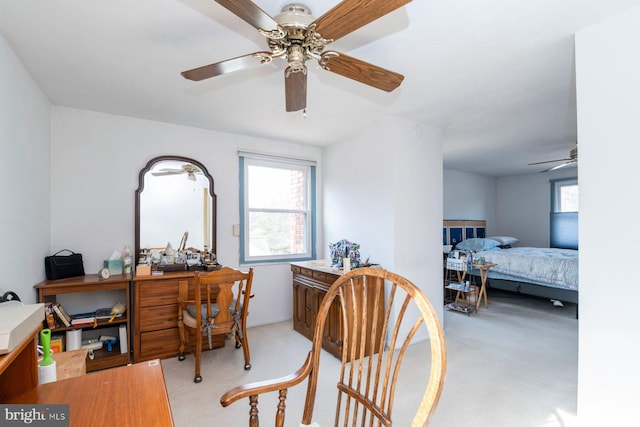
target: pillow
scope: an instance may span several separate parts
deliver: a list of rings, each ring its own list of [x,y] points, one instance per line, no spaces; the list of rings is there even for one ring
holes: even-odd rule
[[[502,243],[498,241],[491,238],[471,238],[463,241],[457,244],[456,247],[457,250],[476,251],[485,251],[490,250],[497,247],[501,245]]]
[[[508,236],[492,236],[488,238],[499,242],[501,246],[508,245],[512,245],[518,242],[520,240],[516,238]]]

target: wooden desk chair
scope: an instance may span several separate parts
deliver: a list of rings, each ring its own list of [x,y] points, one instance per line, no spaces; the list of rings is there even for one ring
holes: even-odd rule
[[[249,427],[257,427],[259,423],[258,396],[263,393],[278,392],[275,420],[275,427],[284,426],[285,402],[289,389],[307,379],[307,391],[301,426],[318,424],[312,422],[318,382],[320,356],[324,329],[329,311],[336,309],[336,301],[341,312],[344,342],[337,386],[335,425],[377,425],[391,426],[395,391],[400,368],[409,345],[414,337],[426,337],[425,328],[429,338],[430,352],[424,352],[425,365],[430,367],[430,374],[423,389],[417,397],[419,404],[410,426],[423,426],[427,424],[438,402],[443,385],[446,366],[446,352],[442,329],[432,306],[420,289],[404,278],[379,268],[359,268],[343,275],[328,290],[318,309],[311,350],[302,366],[295,372],[282,378],[249,384],[231,389],[221,397],[220,402],[225,407],[240,399],[249,398]],[[380,325],[388,346],[383,338],[372,356],[365,356],[365,347],[373,346],[377,333],[376,328]],[[385,283],[388,302],[381,315],[377,305],[384,300]],[[371,305],[369,299],[375,299],[375,308],[367,310]],[[374,325],[371,329],[360,327],[367,324]],[[378,322],[377,316],[384,316],[383,322]],[[324,371],[323,378],[332,373]]]
[[[246,330],[246,322],[252,285],[253,269],[246,273],[227,267],[209,273],[195,272],[193,291],[190,296],[188,281],[179,281],[178,314],[178,323],[181,340],[180,351],[178,359],[182,362],[185,358],[185,347],[193,347],[190,343],[190,337],[195,343],[195,373],[194,382],[198,383],[202,381],[202,377],[200,373],[202,346],[203,338],[208,338],[209,349],[212,349],[212,336],[234,333],[237,348],[243,347],[245,370],[251,369],[249,347]]]

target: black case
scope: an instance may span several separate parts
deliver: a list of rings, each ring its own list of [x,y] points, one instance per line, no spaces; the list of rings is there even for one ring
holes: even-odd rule
[[[82,255],[66,249],[62,249],[53,255],[45,257],[44,261],[45,265],[46,276],[48,280],[54,280],[85,275],[83,263]],[[65,251],[71,253],[67,255],[59,255]]]

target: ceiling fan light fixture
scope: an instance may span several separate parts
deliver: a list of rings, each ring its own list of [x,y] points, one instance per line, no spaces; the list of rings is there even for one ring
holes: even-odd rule
[[[314,20],[310,9],[306,6],[301,4],[294,3],[286,5],[281,9],[281,13],[274,17],[275,21],[285,29],[290,27],[295,28],[307,28]]]

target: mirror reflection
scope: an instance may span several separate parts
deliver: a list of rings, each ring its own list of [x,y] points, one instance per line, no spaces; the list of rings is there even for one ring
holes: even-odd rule
[[[151,160],[139,175],[139,188],[136,192],[136,251],[138,255],[147,248],[154,257],[165,256],[168,248],[180,253],[193,252],[211,252],[215,254],[215,194],[213,190],[213,180],[203,165],[192,159],[175,156],[163,156]],[[172,261],[171,263],[178,261],[166,257],[163,262]]]

